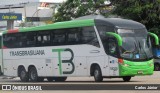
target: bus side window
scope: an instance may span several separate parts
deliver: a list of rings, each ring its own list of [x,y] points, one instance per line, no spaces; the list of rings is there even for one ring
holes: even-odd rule
[[[95,31],[93,27],[85,27],[83,28],[82,29],[82,41],[84,44],[88,44],[93,45],[97,47],[100,47],[97,37]]]
[[[3,37],[3,46],[8,47],[6,48],[10,48],[10,46],[9,43],[10,45],[9,41],[11,41],[11,37],[9,37],[9,34],[4,34]]]
[[[79,44],[80,42],[80,36],[81,38],[80,34],[80,30],[79,32],[77,28],[73,28],[75,29],[69,29],[68,33],[68,37],[67,44],[70,45]]]
[[[111,40],[109,37],[108,42],[108,54],[112,56],[117,57],[118,56],[118,52],[117,47],[118,49],[116,39],[112,38]]]
[[[29,32],[25,35],[27,35],[27,44],[26,42],[27,47],[35,47],[36,45],[36,32]]]
[[[53,33],[54,37],[53,35],[53,42],[52,40],[53,45],[65,45],[66,41],[66,31],[61,29],[54,31],[54,35]]]

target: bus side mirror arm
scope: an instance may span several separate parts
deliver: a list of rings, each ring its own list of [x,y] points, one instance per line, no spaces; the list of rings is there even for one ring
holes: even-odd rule
[[[120,35],[113,32],[106,32],[107,35],[110,35],[116,38],[118,42],[118,46],[122,46],[122,39]]]
[[[149,32],[148,33],[149,35],[153,37],[154,37],[156,45],[158,46],[159,44],[159,39],[157,35],[153,33]]]

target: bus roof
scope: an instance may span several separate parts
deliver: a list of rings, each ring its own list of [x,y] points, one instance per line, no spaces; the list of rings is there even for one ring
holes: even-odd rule
[[[132,20],[119,18],[105,18],[104,16],[100,15],[90,15],[86,16],[80,17],[74,20],[76,20],[92,19],[96,20],[95,21],[95,24],[104,24],[109,26],[113,26],[117,28],[123,28],[134,29],[138,29],[146,27],[142,24],[138,22]]]
[[[110,26],[117,28],[135,29],[145,28],[146,27],[142,24],[138,22],[126,19],[116,18],[106,18],[100,15],[88,15],[90,16],[86,16],[78,18],[74,20],[70,21],[59,22],[47,25],[35,27],[23,28],[22,28],[15,30],[8,30],[3,32],[3,34],[9,33],[24,32],[34,31],[47,30],[45,29],[49,30],[54,29],[69,28],[74,27],[91,26],[98,25],[98,24]]]
[[[99,19],[95,20],[95,23],[98,24],[98,23],[103,24],[107,24],[109,26],[113,26],[117,28],[121,28],[132,29],[139,29],[144,28],[146,27],[142,24],[138,22],[132,20],[117,18],[107,18],[103,19]]]
[[[90,26],[94,26],[95,24],[93,19],[88,19],[86,20],[77,20],[69,21],[59,22],[47,25],[34,27],[23,28],[11,30],[4,31],[3,34],[10,33],[23,32],[36,31],[49,29],[48,30],[54,29],[67,28],[75,27]]]

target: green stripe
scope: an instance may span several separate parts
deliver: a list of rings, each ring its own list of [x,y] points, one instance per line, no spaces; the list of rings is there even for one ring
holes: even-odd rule
[[[155,38],[155,41],[156,45],[159,45],[159,39],[157,35],[153,33],[149,32],[147,33]]]
[[[7,34],[8,30],[6,30],[1,33],[3,34]]]
[[[106,34],[113,36],[118,40],[118,45],[121,46],[122,46],[122,40],[121,36],[115,33],[111,32],[106,32]]]
[[[33,31],[48,30],[55,29],[70,28],[78,27],[89,26],[94,26],[95,25],[94,20],[94,19],[89,19],[85,20],[77,20],[69,21],[59,22],[47,25],[43,26],[32,27],[26,28],[21,28],[20,27],[19,32],[26,32]],[[6,34],[7,32],[8,31],[4,31],[3,34]]]
[[[62,74],[62,67],[61,56],[61,52],[58,52],[58,54],[59,58],[58,56],[59,62],[59,72],[61,76]]]
[[[62,62],[61,57],[61,51],[64,51],[64,49],[52,49],[52,52],[58,52],[58,56],[59,66],[59,72],[61,76],[62,74],[62,64],[61,60]]]
[[[43,26],[35,27],[34,27],[23,29],[21,27],[20,32],[22,32],[35,31],[44,30],[49,29],[47,30],[51,29],[55,29],[68,28],[78,27],[89,26],[94,26],[95,24],[94,25],[94,20],[92,19],[88,19],[90,20],[80,20],[70,21],[60,22],[56,23]]]

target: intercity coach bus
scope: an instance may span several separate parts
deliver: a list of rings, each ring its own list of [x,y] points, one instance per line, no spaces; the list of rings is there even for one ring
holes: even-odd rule
[[[94,76],[95,81],[99,82],[103,80],[103,78],[121,78],[125,81],[130,81],[131,77],[138,76],[148,75],[152,75],[154,67],[153,62],[152,48],[150,40],[150,36],[155,38],[155,42],[158,46],[158,39],[156,35],[152,33],[147,32],[145,26],[140,23],[130,20],[118,18],[108,18],[92,16],[86,16],[75,20],[62,22],[58,22],[53,24],[43,26],[24,28],[13,30],[4,31],[2,41],[3,66],[2,72],[3,70],[4,75],[11,76],[15,76],[20,77],[21,81],[25,82],[30,81],[32,82],[43,81],[45,77],[49,81],[65,81],[69,77],[87,77]]]

